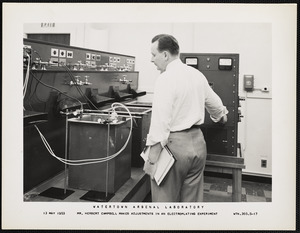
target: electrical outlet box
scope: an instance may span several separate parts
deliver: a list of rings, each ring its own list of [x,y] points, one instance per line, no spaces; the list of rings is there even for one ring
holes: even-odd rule
[[[267,166],[267,160],[265,159],[261,159],[261,166],[262,168],[266,168]]]
[[[244,75],[244,89],[247,91],[253,91],[254,85],[254,76],[252,75]]]

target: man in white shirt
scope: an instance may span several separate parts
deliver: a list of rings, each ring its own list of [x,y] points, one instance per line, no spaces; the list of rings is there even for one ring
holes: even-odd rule
[[[155,84],[151,122],[146,144],[150,149],[149,160],[145,162],[144,169],[146,173],[150,175],[151,179],[152,202],[199,202],[203,201],[203,196],[204,170],[206,159],[206,144],[201,130],[199,126],[204,123],[205,107],[214,122],[226,123],[228,110],[223,105],[221,100],[209,85],[204,75],[199,71],[181,62],[179,58],[179,46],[177,41],[172,35],[161,34],[153,37],[151,49],[152,57],[151,62],[153,62],[161,72]],[[156,168],[156,163],[162,149],[167,144],[177,160],[159,187],[153,179]]]

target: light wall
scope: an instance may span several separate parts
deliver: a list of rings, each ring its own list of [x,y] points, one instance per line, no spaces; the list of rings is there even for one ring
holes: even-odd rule
[[[53,29],[47,29],[47,33],[55,33],[62,32],[71,34],[71,45],[110,52],[136,56],[136,71],[139,71],[139,89],[148,91],[151,96],[155,81],[159,73],[151,62],[150,46],[152,37],[160,33],[168,33],[173,35],[178,39],[182,52],[207,53],[240,53],[239,96],[244,97],[246,100],[241,102],[241,110],[244,117],[239,125],[239,141],[242,146],[242,153],[245,159],[246,168],[243,173],[271,176],[272,172],[272,94],[272,25],[268,23],[129,23],[108,23],[104,24],[98,23],[91,23],[89,24],[57,24],[57,27]],[[243,75],[250,74],[254,75],[254,82],[255,88],[259,89],[263,87],[268,87],[271,91],[266,93],[259,90],[250,93],[246,93],[243,88]],[[24,34],[29,33],[43,33],[38,24],[24,25]],[[261,168],[261,159],[267,160],[267,168]]]

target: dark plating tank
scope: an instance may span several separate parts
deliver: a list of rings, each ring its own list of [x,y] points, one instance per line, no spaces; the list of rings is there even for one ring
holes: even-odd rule
[[[109,125],[105,124],[99,123],[101,116],[85,115],[81,118],[77,118],[68,120],[68,136],[69,160],[79,160],[104,158],[117,152],[123,147],[128,137],[130,129],[130,124],[129,120],[120,121]],[[78,166],[70,165],[68,169],[68,184],[69,188],[88,190],[103,192],[115,193],[131,176],[131,139],[130,139],[125,149],[116,157],[106,162]],[[109,139],[109,147],[106,145]]]
[[[134,121],[132,133],[132,149],[131,166],[134,167],[142,167],[144,163],[144,162],[140,155],[146,144],[146,140],[150,125],[151,117],[151,105],[142,105],[138,104],[134,101],[135,102],[127,103],[126,105],[131,114],[134,116]],[[128,115],[128,112],[126,111],[122,108],[116,108],[116,112],[119,114],[123,114]],[[104,112],[108,112],[112,109],[105,109],[107,110],[103,110]]]

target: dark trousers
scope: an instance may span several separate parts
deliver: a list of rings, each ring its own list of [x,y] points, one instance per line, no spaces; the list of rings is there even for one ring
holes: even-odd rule
[[[153,179],[151,181],[152,202],[203,202],[204,182],[204,171],[207,153],[205,141],[202,132],[199,128],[192,128],[190,129],[178,132],[171,132],[167,144],[177,160],[159,187]]]

